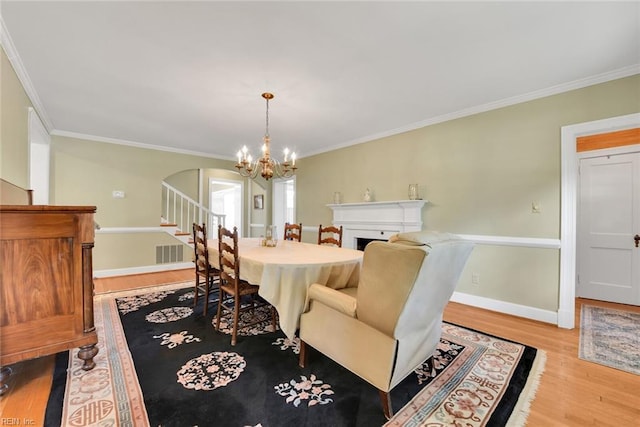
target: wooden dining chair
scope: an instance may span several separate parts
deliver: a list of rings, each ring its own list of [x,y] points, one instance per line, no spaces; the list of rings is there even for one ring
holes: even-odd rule
[[[302,223],[298,224],[291,224],[287,222],[284,228],[284,239],[287,240],[297,241],[300,242],[302,235]]]
[[[193,236],[194,254],[195,272],[196,280],[194,290],[194,308],[197,306],[199,293],[202,292],[204,295],[203,315],[206,316],[209,303],[210,293],[216,291],[216,285],[219,281],[219,270],[210,265],[208,254],[206,225],[204,223],[201,225],[193,222]],[[203,284],[199,279],[204,279]]]
[[[236,345],[240,314],[248,311],[253,312],[253,319],[249,318],[243,322],[242,327],[252,326],[263,321],[262,317],[256,316],[255,310],[259,307],[268,305],[270,310],[272,329],[276,330],[276,321],[275,308],[258,296],[259,287],[240,279],[240,267],[238,251],[238,239],[237,226],[231,231],[219,225],[218,230],[218,235],[220,275],[220,295],[216,319],[215,329],[219,331],[221,318],[223,314],[232,317],[232,331],[231,344]]]
[[[328,226],[324,227],[321,225],[319,225],[318,236],[318,245],[334,245],[338,247],[342,247],[342,241],[343,227]]]

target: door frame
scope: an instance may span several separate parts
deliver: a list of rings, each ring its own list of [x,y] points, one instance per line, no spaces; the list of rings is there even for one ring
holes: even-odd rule
[[[50,175],[51,159],[50,152],[51,138],[40,118],[34,109],[29,106],[28,113],[28,136],[29,144],[28,149],[29,163],[28,167],[29,179],[29,187],[33,192],[33,204],[40,205],[46,205],[50,204]]]
[[[558,321],[558,326],[571,329],[575,327],[576,260],[577,214],[578,180],[578,156],[576,148],[577,138],[581,136],[592,135],[640,127],[640,113],[628,115],[565,126],[561,127],[561,222],[560,275]]]

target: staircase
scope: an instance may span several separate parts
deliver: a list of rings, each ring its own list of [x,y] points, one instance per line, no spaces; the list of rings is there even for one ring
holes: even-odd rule
[[[205,223],[208,235],[207,238],[213,238],[213,234],[219,225],[225,225],[225,215],[214,213],[200,203],[191,198],[179,190],[163,181],[162,186],[162,200],[161,225],[162,229],[184,243],[189,245],[193,245],[192,236],[192,226],[194,222],[200,224]]]

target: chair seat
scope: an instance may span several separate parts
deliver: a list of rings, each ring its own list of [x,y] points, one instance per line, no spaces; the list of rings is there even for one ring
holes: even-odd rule
[[[249,295],[258,293],[259,287],[254,285],[252,285],[245,281],[240,280],[238,286],[238,290],[237,294],[241,296]],[[227,293],[236,295],[236,291],[234,285],[227,282],[220,287]]]
[[[217,277],[219,274],[219,270],[216,269],[210,266],[208,274],[204,271],[196,271],[196,274],[204,278],[210,277],[208,278],[217,278]]]
[[[347,295],[354,298],[357,298],[357,294],[358,288],[356,287],[346,287],[348,288],[343,288],[338,290],[338,291]]]

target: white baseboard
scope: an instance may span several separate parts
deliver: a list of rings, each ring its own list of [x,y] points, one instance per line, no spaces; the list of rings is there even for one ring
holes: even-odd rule
[[[99,278],[148,273],[175,270],[190,268],[194,268],[193,262],[184,262],[182,263],[162,264],[156,265],[135,267],[115,269],[99,270],[94,271],[92,275],[96,278]]]
[[[558,324],[558,314],[552,311],[516,304],[460,292],[454,292],[451,301],[502,313],[530,319],[547,323]]]

